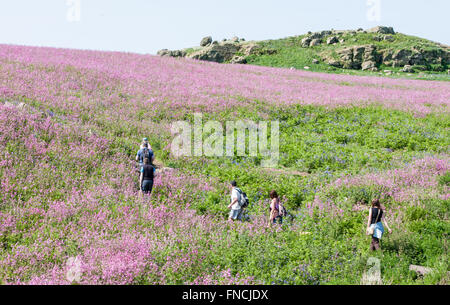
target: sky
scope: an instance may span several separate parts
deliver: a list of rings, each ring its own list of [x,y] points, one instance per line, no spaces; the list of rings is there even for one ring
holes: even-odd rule
[[[395,31],[428,39],[450,45],[450,19],[450,0],[242,0],[87,0],[0,0],[0,43],[21,45],[132,52],[146,54],[154,54],[161,49],[180,49],[199,45],[201,39],[205,36],[212,36],[215,41],[236,36],[251,40],[275,39],[304,34],[309,31],[354,29],[361,28],[367,29],[379,25],[392,26]]]

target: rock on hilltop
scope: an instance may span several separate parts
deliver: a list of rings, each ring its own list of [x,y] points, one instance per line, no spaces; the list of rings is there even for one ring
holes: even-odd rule
[[[246,64],[246,57],[253,54],[259,55],[266,54],[273,54],[276,50],[265,49],[256,43],[252,42],[247,42],[242,38],[234,37],[230,40],[225,39],[220,42],[216,41],[213,41],[211,36],[203,38],[200,43],[200,47],[190,49],[178,50],[174,50],[162,49],[156,54],[160,56],[179,57],[186,57],[201,60],[222,63],[226,62],[231,63]]]

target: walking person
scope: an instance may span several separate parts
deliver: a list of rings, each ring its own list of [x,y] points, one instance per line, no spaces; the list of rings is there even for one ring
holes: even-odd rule
[[[234,180],[230,182],[231,196],[231,202],[228,206],[228,209],[230,209],[229,218],[229,220],[233,221],[236,220],[242,220],[243,207],[241,205],[241,193],[239,189],[237,188],[237,184]]]
[[[144,161],[144,163],[140,170],[141,174],[140,175],[140,181],[141,191],[145,194],[150,194],[152,190],[153,186],[153,183],[155,175],[155,167],[150,162],[149,158],[144,158],[143,163]]]
[[[282,225],[283,221],[284,211],[285,210],[281,203],[278,195],[276,191],[272,190],[269,195],[269,196],[271,200],[270,207],[270,211],[269,224],[276,224],[277,222]]]
[[[380,249],[380,240],[384,232],[383,222],[387,229],[389,233],[393,233],[389,226],[385,218],[385,210],[381,206],[379,199],[374,199],[371,205],[373,206],[369,210],[369,214],[367,224],[367,231],[366,229],[368,235],[372,235],[372,239],[371,243],[370,248],[373,251]]]
[[[152,165],[155,158],[154,153],[149,143],[147,138],[143,138],[143,140],[139,150],[138,151],[136,156],[136,160],[139,164],[139,168],[141,169],[144,163],[144,158],[148,158],[149,160]]]

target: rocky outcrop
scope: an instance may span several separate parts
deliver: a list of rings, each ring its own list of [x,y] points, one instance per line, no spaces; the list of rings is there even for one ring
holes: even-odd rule
[[[259,55],[268,54],[273,54],[277,50],[264,49],[258,44],[250,42],[245,42],[246,39],[235,37],[229,40],[225,39],[220,42],[216,41],[212,41],[212,37],[209,36],[202,39],[200,44],[201,46],[189,54],[184,50],[174,50],[172,51],[165,49],[158,51],[157,55],[161,56],[176,57],[186,57],[194,59],[215,62],[219,63],[228,62],[238,64],[243,64],[247,63],[246,57],[255,54]]]
[[[440,65],[444,66],[450,63],[450,52],[443,49],[428,50],[412,49],[402,49],[394,51],[389,49],[382,51],[382,60],[383,64],[395,67],[403,67],[407,65],[419,65],[423,66],[434,65]]]
[[[235,64],[246,64],[247,62],[246,58],[244,56],[234,55],[232,59],[231,58],[230,63]]]
[[[262,53],[262,47],[259,45],[255,43],[249,43],[241,46],[240,51],[246,56],[248,56],[252,54],[259,54],[261,51]]]
[[[404,72],[409,73],[413,73],[415,72],[413,67],[410,65],[405,65],[401,71]]]
[[[346,68],[352,68],[353,56],[353,49],[351,46],[350,48],[346,48],[336,52],[338,54],[343,67]]]
[[[342,68],[342,63],[340,61],[333,59],[329,59],[327,63],[328,63],[328,65],[338,68]]]
[[[413,52],[411,50],[405,49],[401,49],[395,51],[392,56],[392,66],[395,67],[402,67],[408,64],[409,64],[409,62]]]
[[[323,36],[323,34],[319,32],[314,32],[316,33],[313,33],[308,37],[312,40],[317,39],[321,39]]]
[[[366,70],[371,71],[376,71],[379,69],[376,66],[376,62],[372,61],[367,61],[363,62],[361,66],[361,70],[366,71]]]
[[[167,49],[163,49],[159,51],[158,50],[157,55],[161,56],[172,57],[184,57],[186,56],[186,52],[182,50],[175,50],[171,51]]]
[[[221,44],[211,45],[189,55],[188,57],[195,59],[209,61],[216,62],[220,63],[226,61],[230,61],[239,50],[241,47],[234,43],[225,42]]]
[[[302,39],[301,42],[301,46],[305,48],[310,46],[311,40],[313,40],[309,37],[306,37]]]
[[[376,71],[378,66],[382,65],[400,68],[405,68],[401,71],[412,73],[416,70],[420,70],[420,67],[429,67],[434,64],[436,70],[442,69],[450,63],[449,58],[450,52],[443,49],[428,50],[408,49],[399,49],[395,50],[389,49],[384,49],[378,50],[375,45],[358,46],[348,47],[335,51],[339,57],[339,60],[325,58],[330,66],[341,67],[348,69],[358,69]]]
[[[328,45],[338,43],[339,41],[337,37],[336,36],[332,36],[328,38],[327,39],[327,43]]]
[[[357,31],[353,30],[337,30],[314,32],[315,33],[308,32],[308,35],[303,38],[301,42],[301,47],[307,47],[319,45],[322,41],[326,41],[327,45],[329,45],[346,42],[344,38],[349,38],[359,33],[364,31],[362,29]],[[395,33],[392,27],[379,26],[368,30],[368,32],[376,33],[380,34],[372,38],[376,41],[381,41],[385,40],[390,42],[395,40],[395,37],[393,36]],[[353,40],[356,41],[356,39]]]
[[[407,48],[397,49],[385,47],[381,48],[374,45],[368,45],[366,46],[356,46],[343,48],[335,52],[339,55],[339,60],[329,58],[325,58],[331,66],[352,69],[358,69],[376,71],[378,66],[383,65],[401,68],[403,72],[412,73],[417,70],[429,69],[433,65],[433,69],[439,71],[445,71],[445,67],[450,63],[450,48],[446,46],[434,49]],[[377,35],[372,37],[376,41],[384,41],[392,43],[396,40],[396,33],[392,27],[378,26],[366,31],[369,33],[376,33]],[[327,43],[331,42],[333,38],[329,37]],[[351,34],[349,31],[343,31],[347,34]],[[333,35],[337,32],[333,30]]]
[[[393,28],[391,27],[381,26],[377,26],[368,30],[367,31],[367,32],[372,33],[389,34],[395,34],[395,32]]]
[[[239,38],[240,37],[235,36],[230,40],[233,42],[238,43],[240,41]]]
[[[336,31],[332,30],[334,31],[325,31],[315,32],[313,33],[309,32],[308,35],[301,40],[301,46],[307,48],[305,47],[310,47],[320,45],[325,40],[328,45],[333,44],[340,42],[340,41],[337,35],[341,35],[348,31]],[[336,36],[327,37],[331,35],[335,35]]]
[[[212,37],[210,36],[206,36],[208,37],[205,37],[201,40],[200,45],[200,46],[204,47],[212,43]]]
[[[312,47],[312,46],[316,46],[320,44],[321,44],[321,40],[319,39],[312,39],[309,46]]]
[[[171,51],[167,49],[162,49],[158,51],[157,54],[159,56],[168,56],[169,52]]]
[[[375,46],[371,45],[365,46],[357,46],[345,48],[337,51],[340,58],[340,62],[342,67],[348,69],[360,69],[364,66],[365,70],[369,69],[373,69],[377,65],[377,61],[378,57],[375,50],[376,50]],[[336,66],[336,64],[333,65]]]

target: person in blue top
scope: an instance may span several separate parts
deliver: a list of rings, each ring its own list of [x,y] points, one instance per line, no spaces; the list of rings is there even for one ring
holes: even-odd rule
[[[152,149],[149,143],[147,138],[143,138],[143,140],[139,150],[137,153],[136,157],[136,161],[140,164],[139,165],[141,169],[144,163],[144,158],[149,158],[151,164],[152,162],[152,165],[155,157]]]

